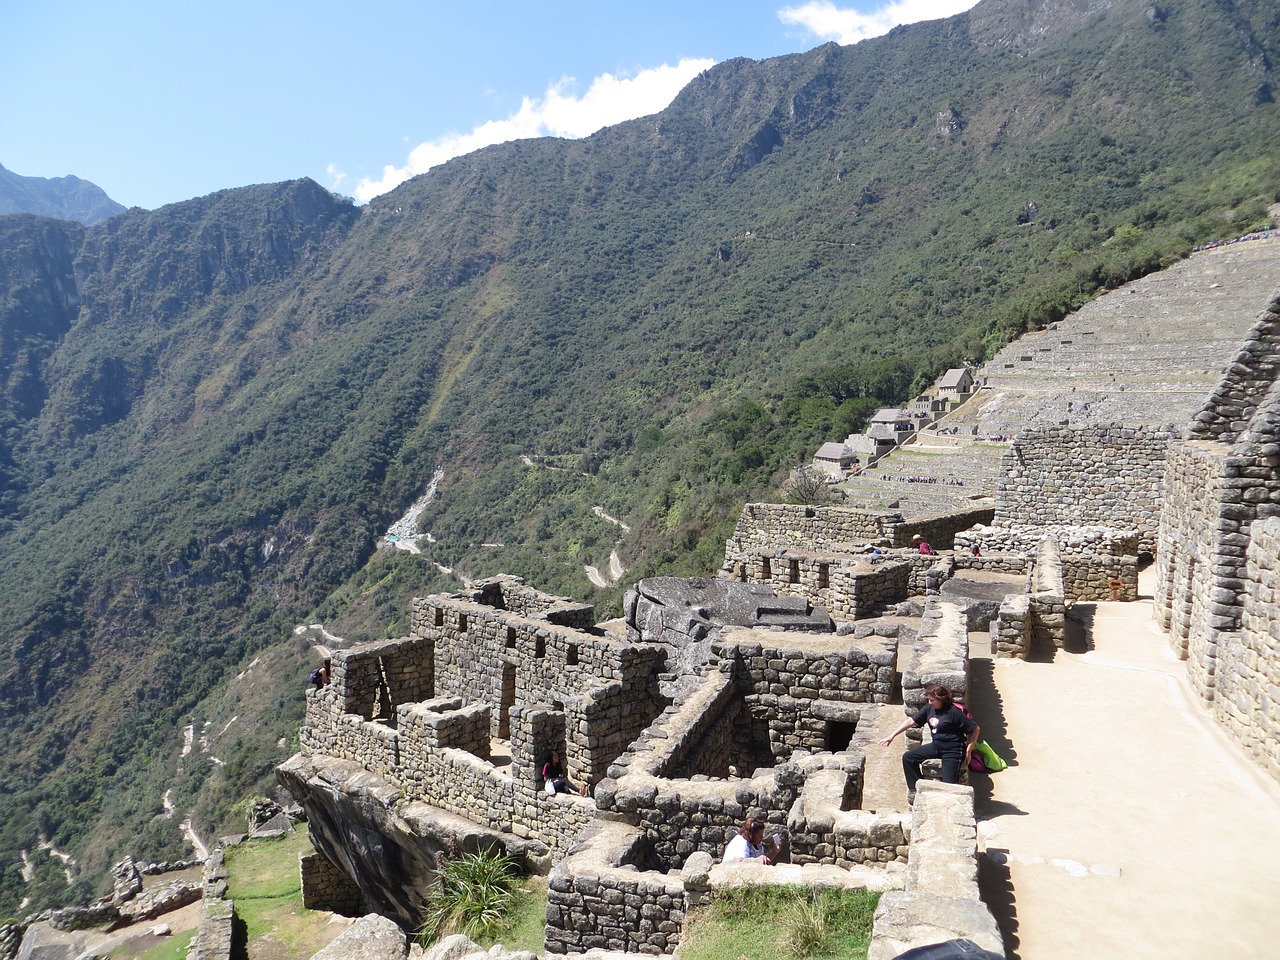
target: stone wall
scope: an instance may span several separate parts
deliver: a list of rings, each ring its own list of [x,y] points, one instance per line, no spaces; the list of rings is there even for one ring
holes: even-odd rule
[[[1063,581],[1063,563],[1056,544],[1053,540],[1044,539],[1037,551],[1030,586],[1030,609],[1033,640],[1047,641],[1060,649],[1066,641],[1066,608]]]
[[[909,547],[913,536],[918,534],[937,548],[950,548],[957,533],[979,523],[991,523],[993,509],[979,508],[905,520],[901,513],[863,511],[845,507],[754,503],[745,504],[734,533],[726,545],[726,563],[755,550],[792,546],[820,553],[829,550],[846,553],[857,553],[866,543],[884,541],[887,546]]]
[[[1032,637],[1032,618],[1030,612],[1030,597],[1026,593],[1007,596],[1000,606],[997,616],[992,622],[990,629],[991,635],[991,654],[996,657],[1026,659],[1030,652]]]
[[[931,596],[924,609],[920,634],[906,658],[902,671],[902,695],[904,712],[910,717],[925,705],[925,687],[935,683],[944,684],[951,690],[955,699],[965,701],[969,680],[968,634],[965,614],[957,604]],[[919,730],[909,730],[907,735],[915,740],[920,738]]]
[[[26,922],[8,921],[0,925],[0,960],[15,960],[26,932],[27,926]]]
[[[1245,555],[1253,509],[1230,491],[1227,472],[1238,472],[1243,463],[1230,455],[1229,447],[1215,442],[1189,441],[1176,446],[1169,456],[1170,488],[1160,534],[1154,609],[1157,622],[1169,633],[1171,646],[1180,657],[1190,660],[1187,674],[1206,700],[1212,699],[1218,633],[1237,629],[1240,618],[1236,575]],[[1226,527],[1219,532],[1219,517]]]
[[[187,960],[230,960],[234,934],[235,916],[234,903],[226,898],[226,873],[223,847],[217,847],[206,860],[203,875],[204,887],[199,928],[188,949]]]
[[[1274,294],[1209,401],[1193,420],[1185,442],[1175,445],[1169,457],[1169,488],[1160,528],[1155,605],[1158,622],[1170,632],[1174,651],[1188,660],[1188,679],[1206,702],[1215,701],[1223,645],[1233,644],[1242,624],[1244,588],[1249,576],[1247,559],[1254,523],[1280,514],[1280,398],[1276,390],[1280,375],[1280,296]]]
[[[468,597],[474,602],[496,609],[506,610],[529,619],[544,619],[553,624],[583,631],[591,631],[595,623],[595,611],[593,605],[543,593],[527,586],[520,578],[505,575],[491,578],[474,585]]]
[[[350,917],[363,915],[363,897],[357,884],[338,867],[318,852],[300,855],[300,870],[303,905],[306,909],[327,911]]]
[[[514,703],[552,702],[565,711],[567,751],[565,759],[571,780],[592,784],[602,777],[609,761],[660,711],[663,703],[648,681],[668,655],[665,648],[656,644],[632,644],[603,633],[589,633],[443,594],[414,600],[413,636],[434,650],[435,696],[460,696],[464,702],[491,704],[491,734],[505,739],[509,732],[509,709]]]
[[[596,819],[584,833],[583,842],[555,867],[548,881],[546,948],[548,954],[582,953],[594,949],[631,953],[672,954],[679,942],[686,909],[684,886],[680,875],[644,870],[645,835],[639,827]]]
[[[779,547],[770,549],[750,549],[736,556],[723,572],[726,577],[767,586],[779,594],[803,597],[812,604],[822,606],[837,620],[851,620],[873,616],[889,605],[907,597],[910,590],[910,567],[897,555],[868,558],[847,555],[807,553],[796,548]]]
[[[911,840],[905,889],[883,893],[875,914],[868,960],[890,960],[911,949],[963,938],[998,956],[1005,956],[1000,928],[979,894],[977,857],[978,843],[972,788],[921,780],[911,819]]]
[[[1268,518],[1252,524],[1243,591],[1243,609],[1240,632],[1223,634],[1219,642],[1217,677],[1217,694],[1214,699],[1214,716],[1231,737],[1240,743],[1250,757],[1273,777],[1280,781],[1280,626],[1275,613],[1280,604],[1280,519]]]
[[[1002,476],[997,485],[996,526],[1042,526],[1048,523],[1133,528],[1139,532],[1139,552],[1154,553],[1159,525],[1167,450],[1178,434],[1171,428],[1113,425],[1082,427],[1056,427],[1026,431],[1018,435],[1002,460]]]

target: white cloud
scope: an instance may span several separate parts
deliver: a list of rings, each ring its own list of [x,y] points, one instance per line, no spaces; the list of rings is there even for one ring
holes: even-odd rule
[[[865,14],[850,8],[839,8],[829,0],[813,0],[798,7],[785,7],[777,13],[783,23],[802,26],[824,40],[834,40],[841,44],[851,44],[887,33],[890,29],[900,24],[945,18],[967,10],[975,5],[976,0],[897,0]]]
[[[549,87],[541,98],[525,97],[518,111],[505,119],[486,122],[468,133],[450,134],[418,145],[411,150],[404,167],[385,166],[381,178],[359,180],[353,193],[361,203],[385,193],[406,180],[452,158],[492,145],[512,140],[545,136],[581,138],[609,125],[663,110],[687,83],[716,62],[710,59],[683,59],[674,66],[667,65],[645,70],[628,79],[606,74],[596,78],[582,97],[572,94],[573,81],[571,77]],[[346,177],[331,166],[328,173],[337,183]]]

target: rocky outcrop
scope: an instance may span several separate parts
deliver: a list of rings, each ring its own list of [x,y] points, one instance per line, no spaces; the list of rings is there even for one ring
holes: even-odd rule
[[[278,780],[306,810],[310,837],[315,848],[357,884],[366,903],[373,905],[410,929],[420,922],[421,906],[432,888],[432,874],[442,854],[454,856],[497,847],[518,859],[529,870],[544,872],[548,867],[546,845],[509,834],[491,831],[461,817],[420,802],[401,803],[399,790],[352,761],[298,754],[277,768]]]

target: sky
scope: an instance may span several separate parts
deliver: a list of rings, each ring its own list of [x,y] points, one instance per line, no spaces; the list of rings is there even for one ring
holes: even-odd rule
[[[95,183],[121,204],[151,209],[232,187],[309,177],[329,189],[364,202],[439,163],[490,144],[532,136],[582,137],[610,124],[659,112],[698,73],[732,57],[764,58],[806,51],[828,41],[850,44],[885,33],[897,24],[942,18],[970,8],[975,0],[680,0],[561,2],[554,0],[367,0],[362,4],[307,0],[0,0],[0,165],[23,176],[54,177],[72,174]]]

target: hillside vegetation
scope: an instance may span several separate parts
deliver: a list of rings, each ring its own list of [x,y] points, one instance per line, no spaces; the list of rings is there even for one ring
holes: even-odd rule
[[[188,811],[204,836],[227,829],[229,808],[293,750],[309,654],[293,625],[320,620],[351,642],[402,630],[410,597],[502,571],[615,611],[626,583],[650,573],[711,573],[743,500],[770,495],[789,466],[962,359],[979,357],[1110,287],[1181,257],[1196,243],[1257,226],[1280,185],[1280,113],[1273,92],[1280,20],[1273,2],[985,1],[964,16],[897,29],[880,39],[761,62],[730,60],[694,80],[666,111],[576,141],[522,140],[457,159],[360,208],[306,180],[231,190],[149,212],[134,209],[90,228],[26,215],[0,218],[0,911],[87,894],[119,856],[160,857],[185,847],[177,823]],[[445,479],[419,525],[436,539],[421,556],[373,551],[377,537],[418,497],[439,466]],[[583,565],[605,566],[615,544],[629,572],[617,588],[593,589]],[[77,857],[80,881],[68,892],[57,862],[34,850],[41,839]],[[18,851],[32,850],[33,885],[20,879]]]

